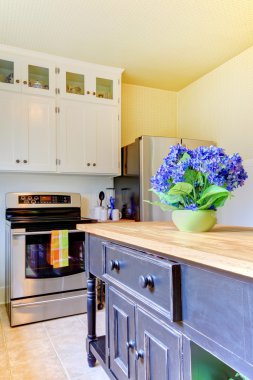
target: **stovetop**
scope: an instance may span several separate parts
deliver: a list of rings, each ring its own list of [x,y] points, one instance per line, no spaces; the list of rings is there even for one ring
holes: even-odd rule
[[[7,219],[7,223],[9,224],[11,228],[24,228],[28,231],[37,231],[57,229],[76,229],[76,224],[93,223],[97,222],[97,220],[89,218],[77,217],[70,217],[66,216],[65,218],[61,217],[45,217],[47,218],[39,217],[11,217]]]
[[[66,221],[70,222],[74,221],[76,223],[88,223],[94,219],[89,218],[77,217],[70,217],[66,216],[65,218],[63,217],[45,217],[41,216],[43,217],[11,217],[6,220],[10,221],[12,223],[36,223],[41,222],[39,223],[47,222],[62,221],[62,222]]]

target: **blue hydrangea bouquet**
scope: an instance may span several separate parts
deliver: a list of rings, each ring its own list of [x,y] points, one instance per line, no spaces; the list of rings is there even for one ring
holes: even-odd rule
[[[191,150],[182,145],[178,144],[170,147],[169,153],[155,175],[151,179],[152,188],[149,190],[156,194],[160,200],[149,203],[159,206],[163,211],[172,210],[189,210],[193,211],[208,210],[216,211],[218,207],[223,206],[226,200],[231,197],[231,192],[240,186],[242,186],[247,178],[247,174],[243,168],[241,156],[237,153],[230,156],[224,153],[224,149],[213,146],[207,147],[201,146]]]

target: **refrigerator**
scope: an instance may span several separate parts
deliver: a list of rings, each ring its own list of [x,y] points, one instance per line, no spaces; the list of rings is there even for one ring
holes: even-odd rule
[[[156,172],[163,162],[163,158],[169,153],[169,149],[171,145],[175,145],[180,143],[191,149],[201,146],[205,146],[216,145],[210,141],[169,137],[141,136],[135,140],[135,142],[121,148],[121,159],[122,167],[120,176],[114,178],[115,198],[115,208],[118,208],[122,214],[122,219],[132,219],[138,221],[164,221],[171,220],[171,211],[164,212],[157,206],[144,202],[144,200],[154,201],[159,199],[156,195],[149,191],[151,187],[150,179]]]

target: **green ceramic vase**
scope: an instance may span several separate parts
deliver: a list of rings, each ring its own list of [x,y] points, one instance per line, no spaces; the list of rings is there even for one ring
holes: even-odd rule
[[[175,225],[180,231],[191,232],[203,232],[210,231],[217,222],[216,216],[216,212],[212,210],[199,210],[195,211],[189,210],[174,210],[172,213],[172,220]]]

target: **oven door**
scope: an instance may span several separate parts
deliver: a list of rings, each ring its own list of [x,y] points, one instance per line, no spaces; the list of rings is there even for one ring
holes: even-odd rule
[[[50,263],[50,249],[51,231],[28,232],[24,229],[11,229],[11,248],[10,252],[11,272],[11,299],[16,299],[31,296],[47,294],[51,294],[59,292],[84,289],[86,288],[85,263],[85,243],[84,245],[85,234],[75,229],[69,230],[68,238],[69,244],[68,251],[69,261],[68,266],[60,268],[54,268]]]

